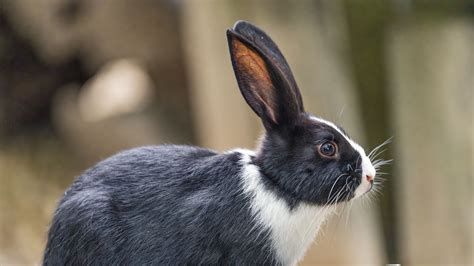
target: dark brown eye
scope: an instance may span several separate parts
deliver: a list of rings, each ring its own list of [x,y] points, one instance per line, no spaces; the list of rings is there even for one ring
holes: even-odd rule
[[[333,157],[336,155],[337,151],[337,147],[335,143],[331,141],[330,141],[323,143],[319,148],[319,152],[322,156],[329,157]]]

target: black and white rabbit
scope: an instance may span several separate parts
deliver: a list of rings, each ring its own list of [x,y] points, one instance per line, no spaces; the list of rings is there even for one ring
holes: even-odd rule
[[[354,199],[370,190],[376,173],[375,168],[362,148],[347,136],[341,128],[332,123],[304,112],[301,95],[287,62],[276,45],[263,31],[247,22],[239,21],[227,34],[232,63],[241,92],[247,103],[261,119],[266,132],[257,151],[233,150],[223,153],[197,147],[171,145],[143,147],[122,152],[99,163],[80,176],[65,193],[56,210],[49,232],[43,265],[111,265],[132,264],[136,265],[203,264],[263,264],[292,265],[301,260],[321,225],[337,203]]]

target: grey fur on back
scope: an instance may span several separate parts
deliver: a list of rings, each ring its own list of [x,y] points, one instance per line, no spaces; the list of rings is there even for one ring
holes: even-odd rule
[[[89,264],[106,265],[129,264],[141,265],[146,264],[222,264],[231,262],[237,264],[262,264],[275,262],[274,255],[268,243],[268,232],[256,225],[248,207],[249,201],[244,194],[239,180],[241,168],[241,154],[237,152],[218,154],[213,151],[194,147],[170,145],[138,148],[120,153],[98,164],[79,177],[65,194],[59,205],[52,223],[44,261],[44,265],[85,265]]]

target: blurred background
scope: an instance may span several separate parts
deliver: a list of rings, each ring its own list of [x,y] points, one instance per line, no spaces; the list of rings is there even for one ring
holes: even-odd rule
[[[142,145],[168,143],[195,144],[223,151],[236,147],[253,148],[263,128],[240,95],[230,63],[225,32],[238,18],[252,21],[270,34],[287,57],[300,88],[308,111],[342,125],[351,136],[369,150],[393,135],[393,141],[381,156],[395,162],[384,170],[386,179],[381,193],[342,208],[325,226],[301,265],[356,265],[394,263],[409,265],[473,265],[473,171],[474,1],[353,0],[289,1],[174,0],[0,0],[0,265],[19,264],[38,264],[41,260],[48,226],[57,201],[75,177],[98,161],[120,150]]]

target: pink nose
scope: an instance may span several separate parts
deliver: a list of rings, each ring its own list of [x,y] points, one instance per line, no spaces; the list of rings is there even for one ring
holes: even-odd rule
[[[374,177],[370,175],[366,175],[366,177],[367,181],[372,182],[374,178]]]

